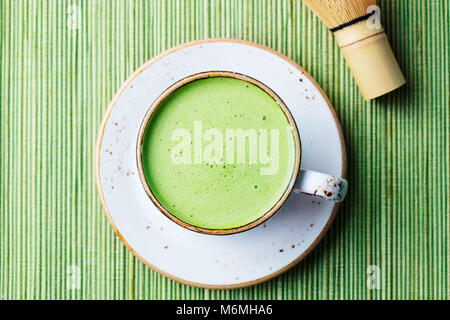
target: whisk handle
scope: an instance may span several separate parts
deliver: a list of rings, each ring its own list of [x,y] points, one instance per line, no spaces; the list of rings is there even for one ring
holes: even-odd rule
[[[338,31],[335,34],[339,45],[364,98],[369,100],[385,94],[398,88],[406,82],[402,72],[395,57],[383,28],[375,29],[368,28],[365,20],[358,23]]]

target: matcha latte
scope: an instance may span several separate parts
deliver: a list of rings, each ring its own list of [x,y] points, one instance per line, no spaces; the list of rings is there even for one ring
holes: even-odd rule
[[[221,76],[191,81],[170,93],[156,108],[146,126],[142,142],[142,167],[145,179],[154,197],[172,215],[190,225],[206,229],[231,229],[244,226],[260,218],[276,205],[287,189],[291,181],[296,161],[296,150],[293,129],[286,115],[274,99],[262,89],[250,83],[239,79]]]

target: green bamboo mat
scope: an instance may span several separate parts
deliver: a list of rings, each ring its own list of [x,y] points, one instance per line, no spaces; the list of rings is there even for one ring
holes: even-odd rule
[[[382,20],[408,82],[406,86],[394,93],[371,102],[363,101],[330,33],[299,0],[283,1],[264,0],[198,1],[51,1],[1,0],[0,5],[0,200],[0,299],[226,299],[230,298],[279,299],[397,299],[450,298],[449,218],[450,202],[449,18],[450,6],[448,0],[381,0]],[[103,114],[112,96],[130,74],[143,63],[163,50],[190,40],[218,37],[243,39],[262,44],[279,51],[300,64],[317,80],[331,100],[343,127],[347,145],[349,194],[330,230],[317,248],[304,260],[282,276],[261,285],[237,290],[205,290],[182,285],[164,277],[146,267],[128,251],[115,235],[102,212],[94,180],[94,145]],[[371,267],[379,271],[380,289],[368,286]]]

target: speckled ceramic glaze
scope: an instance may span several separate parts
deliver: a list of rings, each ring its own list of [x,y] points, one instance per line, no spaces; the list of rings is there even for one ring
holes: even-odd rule
[[[148,196],[139,177],[136,156],[139,128],[152,103],[168,88],[177,82],[194,74],[218,70],[243,74],[260,81],[276,93],[288,107],[297,124],[302,144],[301,167],[345,178],[345,149],[340,126],[329,102],[315,82],[297,65],[288,59],[269,49],[246,42],[226,40],[207,40],[183,45],[165,52],[146,63],[126,82],[113,99],[106,114],[99,136],[97,150],[97,183],[103,207],[110,222],[119,237],[132,252],[147,265],[170,278],[192,285],[217,288],[229,288],[247,286],[272,278],[297,263],[313,249],[329,226],[337,210],[337,203],[301,194],[292,194],[273,217],[253,229],[237,234],[222,236],[195,233],[177,224],[162,214]],[[295,187],[302,187],[308,180],[298,180]],[[310,192],[321,192],[327,197],[325,190],[311,190]]]

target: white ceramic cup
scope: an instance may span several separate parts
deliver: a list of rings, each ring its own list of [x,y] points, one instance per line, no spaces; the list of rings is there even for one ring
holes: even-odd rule
[[[232,234],[245,231],[255,227],[261,224],[275,214],[281,207],[292,192],[306,194],[326,200],[330,201],[341,202],[345,197],[348,183],[345,179],[327,174],[305,169],[300,169],[301,157],[301,145],[299,133],[294,119],[289,110],[282,100],[268,87],[255,79],[242,74],[224,71],[210,71],[189,76],[179,81],[164,91],[152,105],[146,115],[142,123],[139,131],[137,147],[137,162],[139,174],[142,183],[147,194],[162,213],[179,225],[191,230],[201,233],[219,235]],[[258,87],[267,93],[278,103],[285,115],[291,125],[296,148],[295,152],[296,156],[295,163],[290,181],[285,191],[280,199],[264,214],[259,218],[246,225],[229,229],[208,229],[189,224],[170,213],[170,211],[161,204],[153,193],[148,183],[144,173],[142,157],[142,148],[145,131],[151,117],[164,99],[177,89],[193,81],[213,77],[230,77],[248,82]]]

